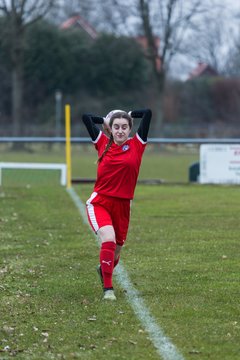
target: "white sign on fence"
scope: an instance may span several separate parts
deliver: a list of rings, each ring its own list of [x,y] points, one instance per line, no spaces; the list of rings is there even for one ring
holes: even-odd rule
[[[204,144],[200,146],[200,183],[229,184],[240,184],[240,145],[210,144]]]

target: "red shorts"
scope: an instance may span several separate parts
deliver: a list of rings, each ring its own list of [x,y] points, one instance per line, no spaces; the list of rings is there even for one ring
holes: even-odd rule
[[[123,199],[101,195],[95,192],[93,192],[90,198],[86,201],[88,219],[91,226],[95,233],[103,226],[109,225],[113,226],[115,233],[116,239],[116,243],[121,246],[123,245],[126,239],[129,224],[130,214],[130,206],[131,200],[127,199]]]

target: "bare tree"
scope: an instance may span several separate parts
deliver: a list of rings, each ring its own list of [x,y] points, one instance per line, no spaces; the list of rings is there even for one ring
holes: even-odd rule
[[[56,5],[57,0],[13,0],[9,1],[5,0],[0,0],[0,13],[5,17],[6,23],[6,30],[10,47],[10,58],[12,73],[12,111],[13,131],[13,135],[16,136],[20,134],[20,130],[22,117],[23,99],[23,94],[24,84],[23,79],[24,57],[25,35],[25,31],[27,27],[41,19]]]
[[[232,77],[239,77],[240,75],[240,29],[239,31],[238,38],[237,36],[234,40],[234,44],[231,48],[228,53],[226,65],[224,69],[225,76],[226,75]]]
[[[127,0],[107,0],[99,2],[98,0],[91,0],[91,3],[95,3],[95,7],[90,15],[94,26],[120,34],[135,36],[140,35],[144,36],[147,41],[147,48],[146,55],[151,63],[154,75],[153,82],[155,85],[155,93],[153,97],[155,102],[155,115],[158,119],[156,126],[156,133],[160,134],[162,96],[164,89],[166,79],[172,64],[179,56],[184,56],[188,55],[190,63],[195,59],[209,59],[210,64],[219,68],[220,64],[219,50],[225,39],[222,34],[223,30],[215,7],[223,2],[216,0]],[[79,4],[83,4],[84,0],[75,0]]]
[[[162,123],[162,97],[165,85],[166,78],[170,67],[171,62],[175,56],[185,51],[184,47],[186,38],[189,32],[197,28],[195,27],[194,18],[195,18],[204,11],[202,1],[198,0],[192,0],[190,3],[183,0],[137,0],[138,4],[139,12],[142,24],[143,33],[147,39],[149,51],[149,57],[151,61],[154,72],[156,85],[155,104],[153,104],[155,112],[155,133],[160,135]],[[157,44],[155,40],[155,36],[158,36],[160,40],[160,48],[157,48]],[[160,66],[159,68],[158,63],[156,60],[159,55]]]
[[[135,35],[143,35],[147,41],[147,48],[146,55],[150,60],[152,65],[156,90],[155,97],[157,117],[159,116],[157,133],[159,132],[161,113],[161,100],[165,84],[166,77],[168,73],[172,59],[178,54],[186,51],[186,39],[191,31],[198,30],[195,20],[207,9],[204,6],[204,0],[193,0],[189,1],[183,0],[107,0],[102,3],[102,16],[105,17],[105,24],[111,22],[112,28],[117,33],[128,32],[132,35],[135,30]]]
[[[205,14],[199,19],[198,32],[196,33],[192,33],[188,40],[188,47],[187,52],[190,58],[206,63],[210,65],[221,74],[222,73],[226,73],[228,66],[229,58],[230,54],[235,47],[236,31],[237,20],[234,14],[232,14],[230,9],[224,3],[216,4],[213,11],[210,11]]]

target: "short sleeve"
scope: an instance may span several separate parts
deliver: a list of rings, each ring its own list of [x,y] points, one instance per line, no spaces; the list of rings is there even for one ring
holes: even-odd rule
[[[94,141],[93,142],[97,151],[98,151],[98,155],[100,156],[103,152],[104,151],[107,144],[109,140],[109,139],[101,130],[96,140]]]

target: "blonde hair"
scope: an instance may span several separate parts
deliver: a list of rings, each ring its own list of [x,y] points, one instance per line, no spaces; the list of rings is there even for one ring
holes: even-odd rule
[[[111,128],[113,124],[113,121],[117,118],[122,119],[122,118],[127,120],[130,128],[131,129],[133,125],[133,120],[132,118],[127,112],[123,111],[114,111],[110,119],[109,123],[109,127]],[[110,137],[105,149],[98,159],[97,162],[98,163],[100,163],[103,158],[111,146],[113,142],[113,136],[111,132]]]

